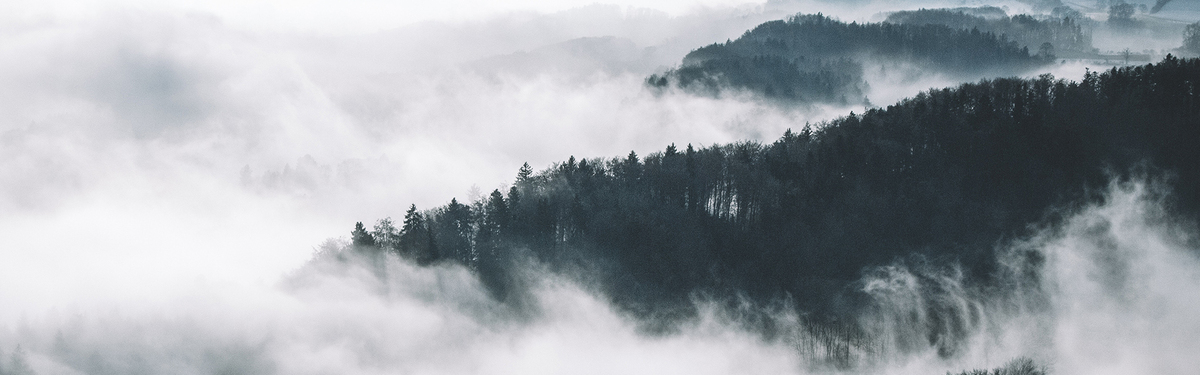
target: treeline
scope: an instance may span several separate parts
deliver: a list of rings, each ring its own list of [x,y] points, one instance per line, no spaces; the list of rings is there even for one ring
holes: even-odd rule
[[[818,14],[794,16],[790,19],[763,23],[735,40],[703,47],[686,54],[681,67],[647,78],[647,85],[660,88],[673,85],[702,94],[716,95],[729,88],[749,90],[767,97],[789,101],[844,103],[860,103],[864,101],[863,68],[860,57],[918,64],[941,72],[962,73],[979,73],[991,71],[1012,72],[1044,63],[1045,59],[1031,56],[1028,49],[1002,35],[976,29],[964,30],[936,24],[844,23]]]
[[[962,9],[923,9],[912,11],[901,11],[892,13],[887,17],[886,22],[898,24],[917,25],[945,25],[955,29],[970,30],[974,29],[1006,36],[1023,47],[1036,52],[1038,56],[1047,59],[1052,59],[1057,55],[1075,57],[1095,54],[1090,28],[1080,22],[1089,22],[1080,14],[1067,8],[1060,12],[1065,16],[1042,19],[1024,14],[1011,16],[991,17],[984,17]]]
[[[411,206],[399,228],[384,220],[372,230],[359,224],[353,232],[355,247],[366,253],[392,252],[424,264],[453,261],[473,269],[500,300],[519,296],[524,261],[597,284],[619,306],[644,318],[688,314],[694,293],[766,303],[788,301],[799,311],[835,315],[857,307],[855,283],[866,269],[917,254],[933,262],[959,262],[973,280],[986,283],[995,268],[993,246],[1064,209],[1099,198],[1110,180],[1132,173],[1170,177],[1177,213],[1196,217],[1200,203],[1200,96],[1200,60],[1169,57],[1156,64],[1088,73],[1078,82],[1044,76],[1034,79],[997,79],[925,92],[894,105],[787,132],[770,145],[749,142],[703,147],[674,147],[642,157],[634,153],[614,159],[570,159],[538,172],[524,165],[510,188],[468,204],[457,202],[422,212]]]
[[[952,374],[947,371],[947,375],[1046,375],[1048,371],[1043,367],[1038,365],[1031,359],[1025,357],[1021,357],[1009,361],[1003,366],[995,368],[991,370],[981,369],[977,369],[959,372],[958,374]]]

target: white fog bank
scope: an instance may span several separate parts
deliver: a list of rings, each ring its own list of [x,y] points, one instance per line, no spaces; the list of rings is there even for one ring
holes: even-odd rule
[[[713,100],[678,94],[656,96],[642,89],[640,72],[618,71],[579,76],[548,72],[525,77],[482,72],[465,64],[487,56],[520,52],[530,41],[492,42],[482,54],[474,48],[495,35],[528,36],[530,24],[548,26],[546,45],[620,29],[607,26],[625,20],[635,25],[667,22],[658,33],[662,38],[685,35],[699,28],[735,33],[756,23],[733,11],[705,11],[693,16],[632,13],[601,6],[594,25],[555,26],[559,21],[587,19],[589,12],[497,17],[493,21],[429,24],[425,34],[411,35],[414,25],[398,32],[349,37],[238,30],[216,15],[114,7],[77,17],[24,18],[0,30],[0,158],[0,257],[0,292],[6,316],[87,300],[157,298],[168,285],[188,285],[199,279],[245,284],[270,283],[308,258],[312,247],[329,237],[347,234],[355,222],[400,215],[411,202],[424,209],[466,196],[475,184],[485,193],[509,181],[524,161],[541,169],[573,155],[590,157],[652,152],[673,143],[707,144],[774,137],[810,117],[835,117],[842,109],[797,112],[761,105],[749,100]],[[444,43],[441,55],[422,48]]]
[[[879,309],[858,318],[869,334],[879,340],[877,357],[859,360],[860,367],[839,370],[806,361],[800,350],[806,338],[796,315],[775,314],[785,333],[772,341],[741,328],[738,311],[723,310],[698,299],[701,315],[668,335],[639,334],[636,323],[591,292],[562,277],[531,269],[534,308],[525,312],[494,301],[468,271],[458,266],[419,267],[392,258],[383,271],[340,263],[334,255],[345,244],[329,243],[319,258],[280,285],[252,287],[219,283],[201,283],[171,290],[169,298],[109,305],[80,303],[14,319],[0,328],[0,346],[6,359],[20,345],[19,357],[40,374],[196,373],[369,374],[400,373],[475,374],[612,374],[785,374],[840,373],[929,374],[998,366],[1019,355],[1029,357],[1058,374],[1186,373],[1200,364],[1192,355],[1200,325],[1194,318],[1200,311],[1200,263],[1195,245],[1194,223],[1177,223],[1163,213],[1160,198],[1144,183],[1115,184],[1106,203],[1083,209],[1061,224],[996,250],[1010,255],[1036,254],[1044,261],[1012,265],[1011,271],[1027,274],[1026,285],[1007,285],[1004,293],[985,293],[950,273],[893,266],[869,275],[863,285],[876,299]],[[954,356],[941,358],[927,338],[924,310],[963,307],[967,331]],[[916,287],[917,275],[940,284],[938,293]],[[918,344],[902,350],[887,341],[914,340]]]
[[[883,11],[913,7],[909,2],[838,3],[801,1],[738,5],[716,3],[660,10],[619,5],[594,5],[562,9],[518,6],[484,16],[413,22],[398,19],[370,31],[303,31],[248,27],[220,5],[170,4],[52,6],[10,2],[0,40],[0,180],[0,254],[15,261],[0,265],[1,295],[42,306],[112,293],[138,295],[137,290],[207,278],[245,283],[267,282],[306,259],[310,248],[329,236],[344,235],[355,222],[400,215],[410,203],[424,209],[504,186],[524,161],[541,170],[570,157],[610,157],[661,150],[670,144],[699,146],[747,140],[771,142],[788,129],[862,110],[853,106],[786,108],[735,95],[715,100],[672,91],[658,96],[642,87],[646,75],[677,63],[692,48],[729,39],[762,22],[801,12],[823,11],[846,20],[867,20]],[[931,87],[954,84],[952,77],[899,75],[873,77],[871,100],[881,106]],[[320,12],[321,6],[280,13],[277,18],[300,25],[310,23],[290,12]],[[365,3],[347,7],[345,12],[365,12]],[[327,20],[320,24],[334,28],[341,21]]]

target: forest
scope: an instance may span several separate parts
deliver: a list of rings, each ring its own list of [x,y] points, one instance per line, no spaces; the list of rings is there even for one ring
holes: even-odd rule
[[[647,85],[661,89],[673,85],[699,94],[716,95],[730,88],[750,91],[768,98],[790,102],[858,104],[865,101],[866,83],[863,79],[863,59],[910,63],[940,72],[976,74],[985,72],[1011,74],[1050,62],[1053,57],[1031,55],[1028,49],[1005,35],[976,28],[966,30],[940,24],[844,23],[820,14],[795,16],[788,19],[761,24],[735,40],[698,48],[685,56],[679,68],[647,77]]]
[[[961,265],[971,280],[986,284],[996,272],[994,245],[1020,235],[1034,223],[1051,221],[1084,204],[1103,199],[1103,189],[1113,179],[1137,177],[1161,180],[1172,189],[1174,214],[1195,219],[1200,210],[1200,105],[1195,88],[1200,81],[1200,60],[1169,56],[1159,63],[1086,73],[1078,82],[1045,75],[1032,79],[1003,78],[928,91],[895,104],[817,124],[803,124],[769,144],[747,142],[703,147],[669,145],[661,152],[612,158],[570,158],[538,172],[525,164],[507,191],[496,190],[474,202],[458,202],[422,211],[410,205],[401,224],[382,219],[373,228],[357,223],[351,233],[354,251],[376,257],[389,252],[425,265],[456,262],[474,271],[498,300],[522,303],[522,272],[533,264],[595,285],[618,306],[648,322],[664,324],[695,313],[691,298],[699,293],[712,298],[768,304],[785,301],[798,311],[832,318],[860,308],[864,297],[855,283],[869,268],[903,260]],[[1031,254],[1027,262],[1041,261]]]
[[[986,7],[995,11],[984,13],[970,9],[925,9],[895,12],[888,15],[886,22],[897,24],[920,25],[938,24],[957,29],[968,30],[976,29],[1000,35],[1004,35],[1041,56],[1048,58],[1061,57],[1076,57],[1090,55],[1095,53],[1092,43],[1092,36],[1086,24],[1092,21],[1078,12],[1066,7],[1056,8],[1055,16],[1047,17],[1038,17],[1022,14],[1009,17],[999,8]]]

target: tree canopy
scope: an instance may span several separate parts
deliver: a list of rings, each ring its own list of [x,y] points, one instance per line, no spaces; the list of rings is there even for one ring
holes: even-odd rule
[[[699,48],[686,55],[681,67],[647,78],[647,84],[653,87],[677,86],[697,93],[717,95],[728,89],[747,90],[771,98],[794,102],[860,103],[865,101],[862,58],[911,63],[948,73],[1014,72],[1045,63],[1044,59],[1031,56],[1028,49],[1002,35],[976,29],[964,30],[940,24],[844,23],[819,14],[794,16],[788,19],[761,24],[735,40]]]
[[[888,15],[886,22],[899,24],[918,25],[944,25],[957,29],[968,30],[975,29],[1004,36],[1031,50],[1037,49],[1047,43],[1064,55],[1075,56],[1093,54],[1092,36],[1086,25],[1090,20],[1078,12],[1070,13],[1064,11],[1062,17],[1043,18],[1022,14],[1009,17],[1000,10],[1001,16],[984,16],[966,9],[925,9],[895,12]]]

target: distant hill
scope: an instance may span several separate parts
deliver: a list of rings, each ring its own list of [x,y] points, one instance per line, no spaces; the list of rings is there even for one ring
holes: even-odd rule
[[[906,62],[941,72],[972,74],[991,72],[1002,75],[1011,74],[1045,63],[1045,59],[1029,55],[1029,50],[1003,36],[978,30],[963,30],[943,25],[924,24],[918,25],[883,23],[844,23],[818,14],[795,16],[787,20],[767,22],[756,27],[735,40],[696,49],[686,56],[679,67],[647,79],[648,85],[660,88],[675,86],[700,94],[719,95],[728,90],[748,90],[768,98],[791,102],[826,103],[862,103],[865,99],[866,84],[863,80],[863,61]]]
[[[1069,9],[1059,12],[1065,16],[1058,18],[1040,18],[1022,14],[1009,17],[1001,12],[998,18],[995,11],[978,11],[971,8],[958,8],[954,9],[926,9],[895,12],[888,15],[886,22],[909,25],[945,25],[956,29],[969,30],[975,29],[1004,36],[1037,53],[1045,42],[1052,46],[1051,53],[1064,57],[1076,57],[1095,53],[1092,44],[1092,36],[1086,25],[1090,20],[1077,13],[1066,13]]]

